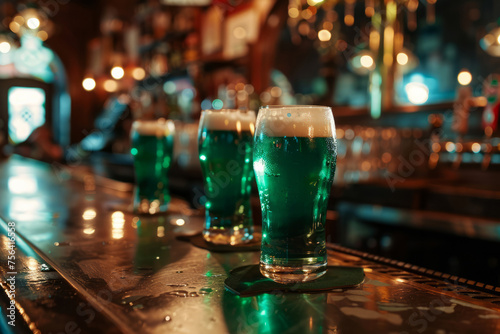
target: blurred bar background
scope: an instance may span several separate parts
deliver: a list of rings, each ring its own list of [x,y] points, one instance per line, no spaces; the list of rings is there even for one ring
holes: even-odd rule
[[[330,242],[495,285],[500,284],[500,131],[498,127],[500,46],[500,2],[492,0],[344,0],[102,0],[6,1],[0,7],[0,154],[4,159],[14,153],[76,168],[90,165],[95,173],[107,178],[130,183],[134,181],[129,135],[132,120],[148,115],[176,120],[175,164],[171,174],[171,192],[198,207],[203,203],[203,189],[197,151],[198,118],[202,109],[247,108],[255,110],[267,104],[316,104],[332,106],[337,126],[338,150],[337,170],[327,218]],[[258,195],[254,193],[254,212],[258,222],[259,210]]]

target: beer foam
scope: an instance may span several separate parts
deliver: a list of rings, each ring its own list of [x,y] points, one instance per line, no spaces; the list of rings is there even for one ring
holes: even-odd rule
[[[135,120],[132,126],[132,130],[136,132],[141,135],[152,136],[166,136],[174,133],[175,130],[174,123],[170,120],[159,119],[161,120]]]
[[[203,111],[200,121],[207,130],[243,131],[249,131],[253,134],[254,133],[256,116],[254,111],[243,112],[238,110],[222,110],[217,110],[219,111],[211,110],[207,110]]]
[[[286,136],[297,137],[307,137],[311,138],[318,137],[336,137],[335,132],[335,124],[330,107],[314,106],[285,106],[271,107],[267,108],[261,108],[258,114],[256,128],[268,137],[282,137]]]

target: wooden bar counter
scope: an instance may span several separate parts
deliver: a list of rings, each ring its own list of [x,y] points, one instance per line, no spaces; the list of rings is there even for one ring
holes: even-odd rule
[[[151,218],[138,218],[129,212],[132,185],[97,177],[84,167],[68,167],[57,164],[48,164],[13,156],[0,163],[0,272],[2,277],[0,295],[0,333],[437,333],[500,333],[500,288],[494,287],[330,244],[328,248],[329,265],[361,266],[365,269],[366,281],[358,287],[350,289],[336,289],[326,293],[307,294],[274,292],[251,297],[239,297],[224,289],[224,281],[231,269],[239,266],[258,263],[259,252],[212,253],[181,240],[177,236],[194,234],[202,228],[203,217],[200,211],[190,209],[182,200],[173,200],[171,213]],[[15,275],[15,327],[8,324],[10,279]],[[16,233],[15,266],[10,268],[8,231],[14,224]]]

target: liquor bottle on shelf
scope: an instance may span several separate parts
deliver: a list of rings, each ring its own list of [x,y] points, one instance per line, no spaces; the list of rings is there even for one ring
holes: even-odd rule
[[[452,129],[457,135],[455,147],[463,147],[463,137],[467,134],[468,130],[468,124],[471,106],[473,102],[472,97],[472,93],[471,89],[468,85],[467,87],[461,87],[458,91],[458,96],[456,101],[454,104],[454,108],[452,125]],[[460,166],[462,161],[462,150],[456,149],[456,155],[453,161],[453,168],[457,170]]]
[[[497,77],[493,74],[485,87],[485,93],[487,100],[487,104],[483,112],[482,121],[482,126],[484,131],[487,138],[491,137],[494,131],[496,131],[498,125],[499,107],[498,94],[499,86]]]
[[[487,100],[487,104],[483,112],[482,123],[483,131],[484,129],[485,138],[484,142],[481,148],[484,154],[482,162],[482,169],[485,170],[487,169],[491,161],[491,156],[492,150],[491,139],[494,132],[496,132],[498,125],[500,103],[498,99],[499,86],[498,79],[498,75],[491,75],[490,78],[485,87],[485,93]]]
[[[438,114],[431,114],[428,119],[431,126],[430,139],[430,148],[431,152],[429,157],[429,161],[428,165],[430,169],[435,169],[439,161],[439,154],[441,150],[441,145],[440,145],[442,129],[443,125],[443,116]]]

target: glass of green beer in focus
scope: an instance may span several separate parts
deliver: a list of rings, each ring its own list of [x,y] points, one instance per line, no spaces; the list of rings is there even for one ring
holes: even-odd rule
[[[262,238],[260,268],[262,274],[280,283],[302,282],[315,279],[326,273],[327,261],[325,227],[325,222],[328,199],[335,172],[337,151],[334,119],[330,108],[319,106],[267,106],[260,109],[257,119],[254,146],[253,161],[262,212]]]
[[[206,241],[216,244],[233,245],[248,242],[253,238],[253,223],[250,202],[251,185],[253,180],[252,153],[253,138],[255,126],[255,113],[251,111],[225,109],[221,110],[203,110],[200,120],[198,141],[199,157],[204,178],[205,194],[207,199],[205,203],[206,217],[203,235]]]
[[[132,124],[131,137],[132,145],[131,152],[134,158],[135,181],[134,202],[134,212],[141,214],[154,214],[166,211],[170,200],[170,196],[168,186],[168,171],[172,162],[173,156],[174,130],[174,124],[171,120],[160,119],[158,120],[137,120]]]

